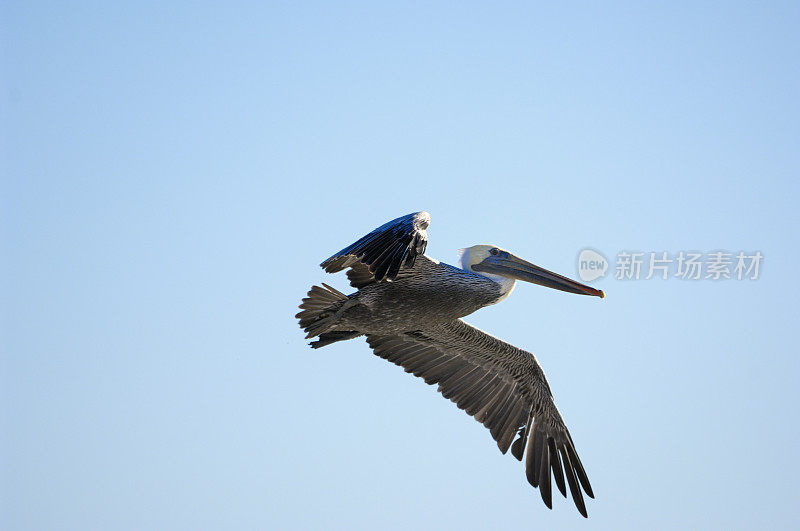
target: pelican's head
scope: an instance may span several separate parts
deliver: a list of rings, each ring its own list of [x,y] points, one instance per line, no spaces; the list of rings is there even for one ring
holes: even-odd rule
[[[476,245],[461,251],[461,265],[462,269],[483,275],[505,284],[511,280],[507,295],[513,287],[514,280],[521,280],[576,294],[598,296],[604,299],[604,292],[580,283],[530,263],[496,246],[488,245]]]

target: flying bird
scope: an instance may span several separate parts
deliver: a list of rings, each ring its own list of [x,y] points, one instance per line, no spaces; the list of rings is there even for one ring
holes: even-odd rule
[[[389,221],[322,262],[321,267],[330,274],[347,269],[347,277],[356,291],[348,296],[326,284],[311,287],[296,316],[308,337],[317,339],[309,344],[315,348],[364,335],[374,353],[432,384],[438,384],[438,391],[489,429],[502,454],[510,450],[515,459],[524,460],[529,484],[538,489],[546,506],[552,509],[551,475],[563,497],[567,497],[567,484],[579,513],[588,517],[582,492],[593,498],[592,488],[542,369],[533,354],[496,338],[464,322],[461,318],[508,297],[517,279],[576,294],[604,297],[603,292],[534,265],[494,245],[476,245],[461,251],[459,266],[448,265],[425,255],[430,214],[421,211]]]

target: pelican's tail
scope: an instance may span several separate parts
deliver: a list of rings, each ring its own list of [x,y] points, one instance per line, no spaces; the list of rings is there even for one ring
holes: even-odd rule
[[[318,348],[338,341],[350,339],[362,334],[354,331],[329,331],[336,321],[345,302],[349,300],[347,296],[334,288],[323,283],[323,287],[312,286],[307,297],[302,299],[302,303],[299,307],[302,311],[295,316],[299,321],[299,325],[307,333],[306,338],[319,336],[319,340],[309,343],[314,348]]]

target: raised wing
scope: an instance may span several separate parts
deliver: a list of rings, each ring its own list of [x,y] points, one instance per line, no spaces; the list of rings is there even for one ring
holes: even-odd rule
[[[417,212],[393,220],[383,225],[327,259],[321,265],[326,272],[334,273],[349,267],[353,269],[347,273],[354,287],[361,287],[372,282],[384,280],[394,280],[402,267],[412,268],[417,256],[424,254],[427,243],[426,229],[430,222],[430,215],[426,212]]]
[[[533,355],[500,340],[460,320],[423,330],[388,336],[367,335],[367,340],[376,355],[403,367],[429,384],[438,384],[438,391],[487,427],[503,453],[511,449],[512,455],[521,461],[525,452],[526,476],[531,485],[538,488],[547,507],[552,509],[551,473],[560,492],[566,497],[565,475],[575,504],[581,514],[587,516],[581,486],[589,497],[594,497],[588,478],[575,450],[571,437],[556,406],[544,373]],[[519,438],[511,445],[516,434]]]

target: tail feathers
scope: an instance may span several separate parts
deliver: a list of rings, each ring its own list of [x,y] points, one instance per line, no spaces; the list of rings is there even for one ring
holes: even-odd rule
[[[348,300],[348,297],[334,288],[323,283],[322,287],[316,286],[312,286],[306,298],[303,298],[300,307],[301,311],[295,317],[299,319],[299,324],[307,333],[307,338],[313,337],[322,334],[327,328],[333,324],[332,318],[340,303]]]
[[[315,349],[340,341],[351,339],[362,335],[360,332],[352,331],[335,331],[331,332],[326,332],[319,335],[319,339],[310,343],[310,346]]]

